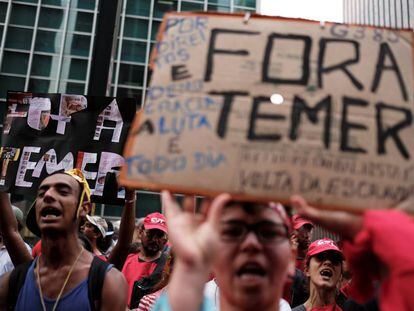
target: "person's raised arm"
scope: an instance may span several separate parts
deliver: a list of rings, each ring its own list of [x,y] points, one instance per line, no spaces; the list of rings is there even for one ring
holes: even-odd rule
[[[353,214],[348,212],[338,211],[320,210],[313,207],[308,204],[304,198],[298,195],[291,196],[291,204],[293,208],[295,208],[300,215],[325,228],[340,235],[344,238],[352,240],[357,233],[362,229],[363,222],[363,218],[361,215]]]
[[[122,213],[119,231],[119,236],[118,241],[109,255],[108,261],[112,263],[117,269],[121,270],[128,255],[129,248],[132,241],[134,231],[135,227],[135,215],[136,197],[135,190],[133,189],[126,188],[125,200],[125,204]]]
[[[4,192],[0,192],[0,231],[3,236],[3,240],[13,264],[16,266],[20,264],[31,260],[32,257],[25,244],[18,230],[18,224],[15,216],[14,215],[8,194]]]
[[[168,297],[172,310],[189,311],[195,311],[199,310],[203,299],[203,293],[205,282],[207,281],[212,268],[213,261],[218,251],[219,235],[218,229],[219,219],[223,208],[230,200],[230,195],[226,194],[222,194],[217,197],[210,204],[204,203],[201,209],[205,211],[204,215],[194,213],[194,199],[187,197],[184,202],[182,210],[168,191],[162,191],[162,197],[163,205],[165,206],[168,226],[168,232],[175,258],[174,267],[171,280],[168,289]]]

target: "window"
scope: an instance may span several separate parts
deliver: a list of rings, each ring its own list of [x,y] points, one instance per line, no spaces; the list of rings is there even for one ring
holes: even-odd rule
[[[132,61],[145,63],[146,47],[146,43],[127,40],[123,40],[121,59],[127,61]]]
[[[124,0],[127,1],[126,10],[126,14],[137,15],[145,16],[149,16],[150,12],[150,8],[151,2],[150,0]]]
[[[63,25],[64,11],[60,9],[45,8],[43,7],[40,12],[39,21],[39,27],[52,28],[57,30],[63,28]]]
[[[230,6],[230,0],[208,0],[208,4],[215,4],[223,6]]]
[[[96,0],[95,1],[91,0],[78,0],[76,1],[71,1],[71,6],[74,7],[81,9],[83,9],[94,10],[95,8]],[[104,1],[106,0],[102,0],[100,1]]]
[[[35,45],[35,51],[47,52],[54,53],[59,53],[59,52],[61,48],[61,38],[62,34],[60,32],[48,31],[38,30],[37,33]]]
[[[0,23],[4,23],[5,22],[5,18],[7,13],[7,3],[1,2],[0,3]]]
[[[142,91],[141,89],[136,89],[119,87],[117,89],[117,97],[132,98],[136,98],[137,100],[137,105],[138,107],[141,103]]]
[[[157,193],[139,192],[137,196],[137,206],[139,206],[140,207],[136,209],[136,217],[140,218],[145,216],[153,212],[161,212],[162,208],[161,200],[160,199],[160,195]]]
[[[151,83],[151,80],[153,71],[149,68],[148,72],[147,73],[147,86],[148,88]]]
[[[242,6],[247,7],[256,8],[256,0],[234,0],[234,5],[238,6]]]
[[[55,81],[46,80],[40,79],[33,79],[33,78],[29,80],[29,91],[43,93],[47,93],[52,92],[54,91]]]
[[[31,42],[32,38],[33,30],[29,29],[25,29],[9,26],[7,30],[7,33],[5,45],[6,48],[12,48],[17,49],[30,50]]]
[[[70,0],[41,0],[42,4],[45,4],[57,6],[66,7],[67,3]],[[36,0],[35,2],[37,2]]]
[[[156,38],[160,24],[161,24],[161,22],[155,21],[153,21],[152,26],[151,40],[156,40]]]
[[[255,13],[255,9],[251,8],[253,9],[239,8],[235,8],[234,11],[235,13],[240,12],[250,12]]]
[[[69,19],[69,25],[75,25],[75,31],[88,32],[90,33],[92,31],[93,21],[93,15],[92,13],[80,12],[76,12],[78,13],[74,13],[70,14]]]
[[[65,45],[66,50],[66,54],[70,54],[80,56],[89,56],[90,48],[90,44],[91,36],[87,35],[69,34],[68,34],[66,38],[66,47]]]
[[[37,7],[24,5],[17,4],[13,4],[12,6],[10,18],[10,23],[12,24],[28,26],[33,26],[35,22],[36,8]]]
[[[31,71],[31,75],[50,77],[55,78],[58,66],[58,57],[42,55],[38,55],[34,54],[33,59]]]
[[[231,8],[227,7],[212,5],[208,5],[208,11],[226,12],[228,12],[230,11],[230,9]]]
[[[157,18],[162,18],[165,13],[171,11],[176,11],[177,9],[177,1],[171,0],[154,0],[154,11],[153,16]]]
[[[181,11],[203,11],[204,9],[204,4],[200,3],[182,2],[181,5]]]
[[[121,84],[140,86],[142,86],[143,83],[145,66],[135,65],[125,64],[121,64],[120,66],[118,83]]]
[[[27,70],[29,55],[28,53],[22,53],[5,51],[4,54],[1,71],[3,72],[19,74],[26,74]]]
[[[25,78],[7,76],[5,75],[0,75],[0,98],[6,98],[8,90],[13,91],[24,91],[25,82]]]
[[[87,71],[88,61],[83,59],[80,59],[65,57],[63,61],[62,68],[61,79],[69,79],[82,80],[86,80],[86,75]]]
[[[105,204],[104,212],[105,216],[111,216],[120,217],[122,213],[122,206],[114,205]]]
[[[39,0],[18,0],[21,2],[32,3],[36,3],[37,5],[38,1]]]
[[[130,18],[126,17],[125,19],[124,36],[127,37],[137,38],[142,39],[146,39],[148,34],[148,20],[139,19],[135,18]]]
[[[74,94],[83,95],[85,92],[85,84],[83,83],[65,82],[61,82],[59,86],[59,92],[63,93]]]

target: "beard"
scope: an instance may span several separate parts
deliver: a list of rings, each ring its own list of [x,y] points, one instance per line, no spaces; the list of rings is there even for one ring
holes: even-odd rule
[[[151,256],[153,256],[157,254],[160,250],[160,246],[155,242],[151,242],[144,245],[144,244],[142,245],[146,255]]]

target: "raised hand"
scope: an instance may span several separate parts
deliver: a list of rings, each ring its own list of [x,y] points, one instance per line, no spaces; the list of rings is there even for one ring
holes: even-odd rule
[[[290,198],[292,207],[295,208],[300,215],[325,228],[340,235],[344,238],[351,239],[361,230],[362,226],[363,220],[361,215],[354,214],[347,212],[340,211],[322,210],[317,209],[309,205],[304,198],[299,195],[295,195]]]
[[[194,199],[189,197],[185,197],[182,210],[171,194],[167,191],[163,191],[162,196],[163,204],[166,208],[166,212],[169,235],[169,238],[172,244],[175,255],[187,265],[196,266],[200,268],[210,266],[217,250],[219,236],[217,227],[219,222],[219,218],[223,208],[231,199],[230,194],[222,194],[218,196],[212,201],[204,201],[200,213],[194,213]]]

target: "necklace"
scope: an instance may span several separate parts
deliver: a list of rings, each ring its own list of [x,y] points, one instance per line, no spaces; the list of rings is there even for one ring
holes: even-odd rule
[[[72,273],[74,268],[76,265],[82,254],[84,250],[83,246],[79,254],[70,268],[65,280],[56,300],[52,309],[52,311],[55,311],[63,292]],[[46,309],[43,296],[42,289],[40,281],[40,272],[39,274],[40,266],[40,259],[41,255],[40,254],[36,267],[36,273],[39,290],[40,299],[41,301],[43,310],[46,311]]]

